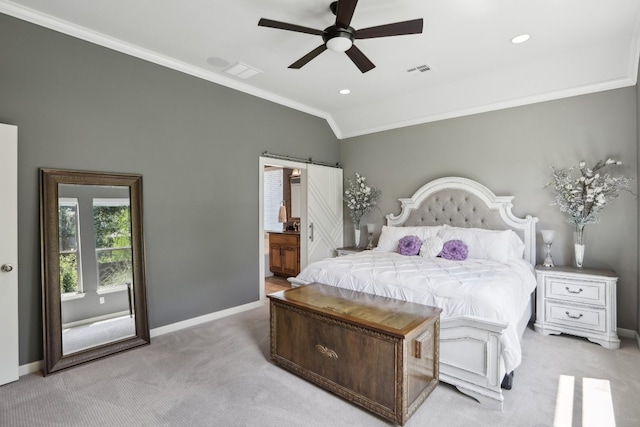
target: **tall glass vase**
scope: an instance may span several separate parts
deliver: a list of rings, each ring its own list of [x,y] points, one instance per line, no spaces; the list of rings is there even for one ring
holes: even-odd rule
[[[581,268],[583,267],[583,263],[585,251],[585,240],[584,225],[576,225],[573,235],[574,235],[574,250],[576,267]]]
[[[360,247],[360,243],[361,233],[360,226],[359,222],[354,222],[354,231],[355,247]]]

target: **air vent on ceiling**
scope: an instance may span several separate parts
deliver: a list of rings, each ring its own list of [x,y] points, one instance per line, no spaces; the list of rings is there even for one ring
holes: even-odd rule
[[[407,70],[408,73],[416,75],[427,71],[429,71],[432,69],[427,65],[420,65],[415,67],[414,67]]]
[[[262,73],[262,71],[250,66],[240,62],[238,62],[228,67],[223,70],[224,72],[235,76],[243,79],[247,79],[257,74]]]

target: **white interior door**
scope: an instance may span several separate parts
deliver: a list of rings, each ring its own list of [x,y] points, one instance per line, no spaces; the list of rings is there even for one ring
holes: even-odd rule
[[[301,256],[301,263],[303,267],[312,262],[335,256],[335,249],[343,246],[343,200],[342,196],[343,186],[343,169],[309,164],[306,171],[306,195],[307,217],[305,233],[301,233],[301,238],[307,237],[307,244],[306,257]]]
[[[18,282],[17,259],[17,126],[0,124],[0,344],[0,385],[18,380],[19,374],[18,343]]]

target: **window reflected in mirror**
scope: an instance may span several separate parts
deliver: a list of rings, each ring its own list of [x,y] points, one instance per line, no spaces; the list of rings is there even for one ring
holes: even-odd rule
[[[58,214],[62,332],[62,350],[65,355],[135,335],[133,290],[134,280],[133,273],[131,207],[128,187],[59,184]]]
[[[60,280],[61,292],[62,296],[79,293],[82,289],[80,280],[81,276],[79,269],[80,264],[78,246],[78,201],[74,198],[60,198],[58,211],[59,223]]]
[[[133,279],[132,272],[131,230],[130,211],[130,204],[128,198],[118,199],[93,199],[93,217],[95,236],[95,247],[98,270],[98,290],[113,289],[130,285]]]

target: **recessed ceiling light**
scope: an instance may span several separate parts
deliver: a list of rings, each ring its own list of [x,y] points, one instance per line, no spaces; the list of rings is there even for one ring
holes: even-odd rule
[[[524,34],[516,36],[511,40],[512,43],[517,44],[523,43],[529,40],[530,39],[530,35],[528,34]]]
[[[339,91],[340,94],[347,95],[345,94],[350,94],[351,91],[348,89],[343,89]]]

